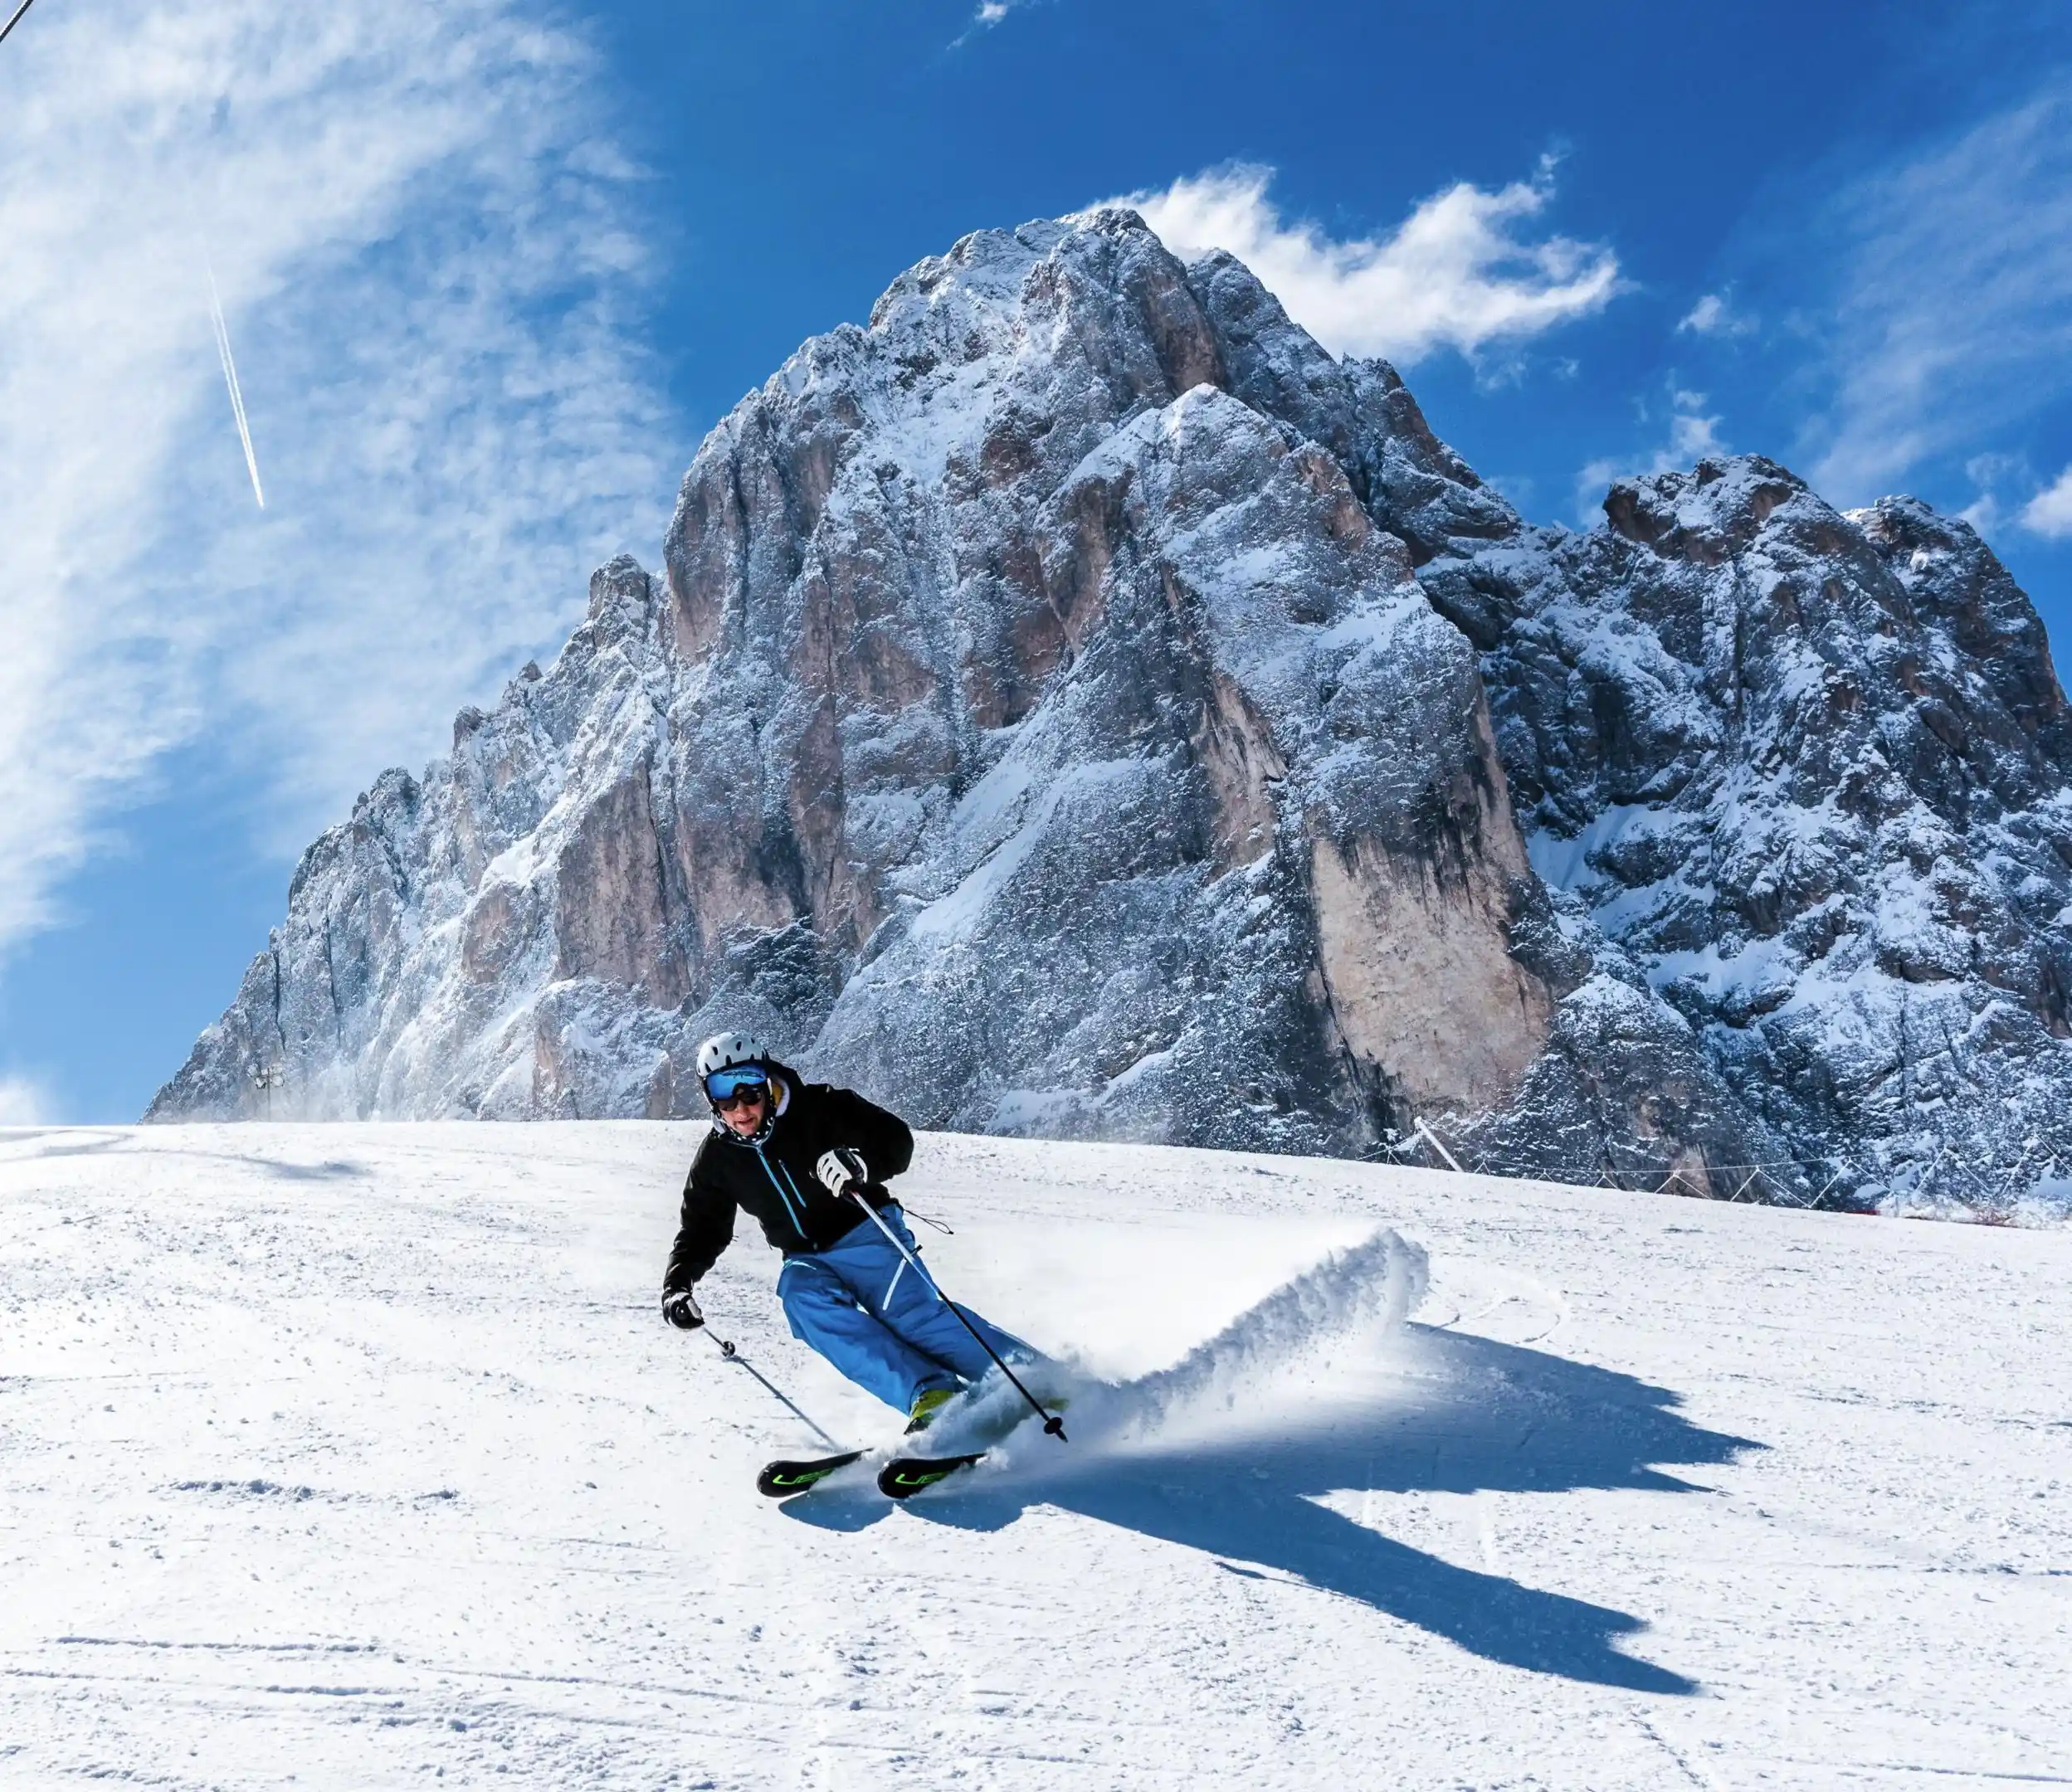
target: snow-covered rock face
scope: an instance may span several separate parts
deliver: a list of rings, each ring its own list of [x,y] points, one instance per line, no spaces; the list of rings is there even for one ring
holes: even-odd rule
[[[1904,498],[1839,514],[1776,464],[1746,456],[1613,487],[1605,526],[1586,535],[1521,531],[1509,543],[1426,565],[1427,587],[1480,645],[1502,753],[1541,876],[1575,895],[1696,1030],[1709,1063],[1815,1175],[1910,1199],[2008,1205],[2072,1161],[2072,724],[2035,611],[1972,530]]]
[[[1343,1151],[1417,1110],[1479,1112],[1502,1101],[1542,1046],[1553,1002],[1543,979],[1509,952],[1512,916],[1532,885],[1468,642],[1425,601],[1403,541],[1377,525],[1366,500],[1422,479],[1434,526],[1503,526],[1385,368],[1334,363],[1227,257],[1184,270],[1132,214],[973,236],[895,283],[870,324],[813,340],[712,433],[685,480],[659,580],[620,560],[593,581],[590,618],[549,671],[521,677],[492,714],[462,713],[452,756],[418,781],[390,773],[298,873],[287,924],[154,1112],[531,1115],[696,1113],[690,1048],[717,1024],[754,1027],[812,1069],[857,1081],[923,1123]],[[251,1072],[278,1063],[282,1088],[265,1098]]]
[[[2042,1109],[2065,1087],[2063,933],[2064,706],[2031,611],[1972,536],[1904,504],[1845,520],[1762,462],[1615,490],[1612,527],[1584,538],[1532,532],[1438,440],[1385,363],[1333,361],[1227,256],[1182,267],[1131,213],[973,236],[895,281],[870,321],[812,341],[708,437],[684,483],[660,578],[621,558],[593,578],[588,619],[544,674],[530,667],[420,781],[392,772],[304,859],[284,923],[152,1114],[530,1116],[695,1113],[695,1042],[721,1025],[754,1028],[811,1070],[855,1082],[925,1125],[1331,1152],[1358,1151],[1416,1115],[1445,1122],[1492,1168],[1681,1167],[1702,1186],[1720,1166],[1844,1153],[1842,1186],[1883,1177],[1849,1125],[1904,1151],[1922,1122],[1923,1048],[1879,1082],[1878,1052],[1953,1025]]]

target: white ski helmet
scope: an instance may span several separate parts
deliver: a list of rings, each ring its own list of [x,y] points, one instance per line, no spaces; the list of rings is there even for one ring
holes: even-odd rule
[[[698,1049],[696,1067],[700,1083],[715,1072],[746,1064],[769,1065],[773,1059],[763,1045],[751,1035],[728,1030],[707,1038]]]

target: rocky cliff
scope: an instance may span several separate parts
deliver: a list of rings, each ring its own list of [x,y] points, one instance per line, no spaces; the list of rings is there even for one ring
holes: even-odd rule
[[[1533,531],[1440,441],[1386,363],[1333,360],[1229,256],[1182,266],[1129,212],[971,236],[894,283],[868,324],[812,340],[710,435],[686,476],[657,577],[622,558],[593,578],[588,618],[547,671],[528,666],[491,712],[463,711],[451,754],[418,778],[391,772],[303,859],[282,923],[151,1117],[252,1113],[267,1073],[275,1112],[320,1116],[690,1114],[701,1110],[690,1054],[719,1024],[758,1027],[808,1069],[854,1082],[929,1126],[1340,1152],[1368,1150],[1421,1116],[1487,1166],[1660,1178],[1723,1194],[1767,1165],[1762,1192],[1832,1200],[2011,1200],[2066,1163],[2067,867],[2072,854],[2065,706],[2033,611],[1973,535],[1903,500],[1843,518],[1769,464],[1747,460],[1615,489],[1597,532]]]
[[[1691,1025],[1706,1056],[1743,1103],[1839,1184],[1855,1177],[1862,1197],[1912,1201],[1943,1196],[2001,1211],[2038,1192],[2060,1205],[2072,1153],[2072,723],[2035,611],[1973,531],[1905,498],[1841,514],[1777,464],[1751,455],[1613,486],[1603,527],[1582,536],[1530,530],[1426,562],[1426,589],[1479,647],[1504,762],[1536,868],[1549,884],[1573,894]]]

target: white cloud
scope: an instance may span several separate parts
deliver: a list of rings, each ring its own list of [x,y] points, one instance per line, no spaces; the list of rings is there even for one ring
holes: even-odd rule
[[[1841,503],[1867,501],[1933,457],[1962,452],[2065,397],[2072,353],[2072,85],[2059,76],[2045,93],[1925,154],[1846,189],[1816,230],[1840,249],[1841,268],[1825,350],[1835,388],[1813,436],[1821,451],[1814,480]]]
[[[981,0],[964,29],[949,46],[952,51],[961,47],[975,36],[1002,22],[1012,13],[1031,3],[1031,0]]]
[[[387,763],[417,763],[441,747],[451,709],[488,692],[580,613],[587,567],[621,546],[651,551],[679,456],[631,324],[644,261],[622,197],[629,170],[597,137],[589,51],[513,0],[371,0],[351,8],[278,7],[255,0],[168,0],[151,8],[57,8],[11,41],[0,67],[0,949],[51,919],[53,890],[93,850],[171,747],[198,741],[246,772],[272,845],[298,845]],[[265,465],[266,510],[256,510],[209,317],[209,261],[236,340],[242,394]]]
[[[1531,231],[1553,197],[1552,162],[1543,161],[1533,178],[1490,191],[1460,182],[1422,201],[1394,231],[1382,237],[1338,242],[1310,222],[1285,220],[1267,196],[1271,169],[1238,166],[1178,180],[1163,192],[1127,197],[1174,252],[1187,260],[1221,247],[1244,261],[1281,302],[1293,319],[1335,353],[1387,356],[1406,365],[1446,347],[1472,358],[1490,346],[1513,344],[1602,309],[1620,289],[1618,259],[1609,247]]]
[[[1977,492],[1972,502],[1955,512],[1955,515],[1984,536],[1992,536],[2010,516],[2000,489],[2011,483],[2033,490],[2036,482],[2026,455],[1990,451],[1970,456],[1965,462],[1963,471]]]
[[[51,1105],[45,1092],[35,1083],[18,1077],[0,1076],[0,1127],[35,1126],[48,1122],[51,1114]]]
[[[1982,492],[1969,504],[1954,513],[1958,519],[1966,523],[1982,536],[1989,536],[1997,528],[2003,514],[1997,496],[1990,492]]]
[[[2072,465],[2068,465],[2054,483],[2040,492],[2021,511],[2021,519],[2026,528],[2054,539],[2072,537]]]
[[[1652,447],[1631,456],[1600,458],[1587,463],[1577,475],[1576,507],[1578,520],[1587,528],[1599,520],[1605,494],[1614,480],[1688,469],[1704,458],[1732,451],[1719,433],[1720,416],[1706,414],[1707,394],[1680,387],[1672,382],[1669,388],[1666,435]],[[1653,421],[1650,409],[1643,408],[1642,422]]]
[[[2031,465],[2026,455],[1987,452],[1971,456],[1964,464],[1964,473],[1978,488],[1987,490],[2011,478],[2035,483]]]
[[[1714,338],[1731,338],[1749,334],[1756,327],[1754,320],[1735,311],[1724,295],[1714,293],[1703,295],[1676,326],[1677,333]]]

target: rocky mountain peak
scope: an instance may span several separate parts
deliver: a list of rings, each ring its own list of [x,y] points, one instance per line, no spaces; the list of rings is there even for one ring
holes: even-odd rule
[[[1844,516],[1773,462],[1739,456],[1615,485],[1595,531],[1534,530],[1439,439],[1392,368],[1327,354],[1229,255],[1183,265],[1126,209],[971,235],[895,280],[868,320],[810,340],[707,436],[685,477],[656,577],[622,557],[594,576],[587,616],[557,660],[456,718],[452,753],[417,778],[387,773],[297,870],[287,917],[153,1115],[251,1112],[256,1069],[281,1073],[274,1104],[314,1115],[695,1114],[695,1042],[719,1024],[758,1027],[806,1069],[853,1080],[929,1126],[1358,1152],[1422,1117],[1489,1167],[1650,1177],[1725,1193],[1756,1163],[1799,1199],[2010,1200],[2055,1176],[2064,1149],[2066,822],[2065,706],[2032,611],[1975,534],[1902,499]],[[1938,1117],[1987,1089],[1958,1159]]]

